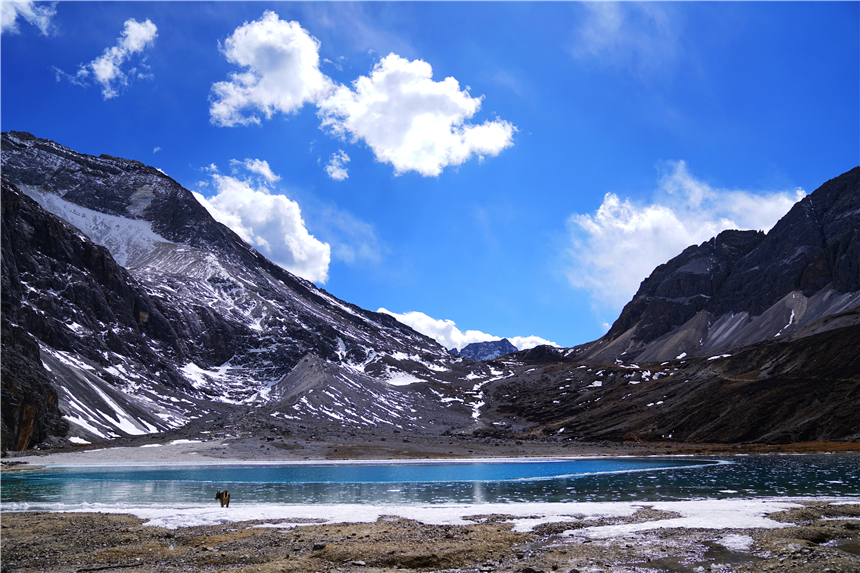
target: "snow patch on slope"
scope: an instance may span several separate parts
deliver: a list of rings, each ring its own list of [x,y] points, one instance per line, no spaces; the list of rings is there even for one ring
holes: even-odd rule
[[[150,222],[138,219],[132,219],[101,213],[65,200],[57,194],[43,191],[35,187],[23,185],[19,188],[46,210],[59,217],[77,228],[95,243],[107,248],[115,260],[123,267],[133,266],[136,261],[153,251],[159,243],[173,244],[153,231]]]
[[[78,439],[85,438],[111,439],[124,435],[139,435],[155,433],[168,429],[180,427],[189,421],[188,415],[175,405],[168,406],[155,400],[159,393],[147,387],[139,387],[139,391],[132,394],[127,389],[137,384],[124,379],[118,381],[127,387],[124,391],[105,380],[101,370],[75,353],[56,350],[40,343],[40,353],[43,365],[48,372],[58,376],[55,380],[62,415],[71,425],[70,434]],[[126,370],[115,368],[116,373]]]

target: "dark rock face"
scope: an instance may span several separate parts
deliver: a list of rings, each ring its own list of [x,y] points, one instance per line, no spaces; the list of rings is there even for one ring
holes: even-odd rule
[[[181,386],[185,383],[170,364],[183,358],[182,347],[157,307],[129,273],[115,262],[107,249],[94,244],[73,227],[48,213],[3,177],[3,293],[2,300],[3,320],[20,326],[39,340],[57,350],[75,352],[95,362],[104,362],[104,352],[136,355],[164,373],[166,382]],[[92,335],[104,327],[103,336]],[[152,340],[161,354],[152,349]],[[171,362],[163,361],[161,355],[170,358]],[[82,336],[76,330],[91,333]]]
[[[106,249],[94,244],[73,227],[48,213],[4,177],[2,181],[2,253],[3,449],[25,449],[55,436],[65,436],[70,424],[62,417],[56,385],[56,372],[48,372],[43,365],[39,342],[59,352],[74,354],[95,367],[110,367],[109,355],[129,356],[146,368],[154,382],[179,391],[191,389],[173,365],[183,357],[182,346],[158,308],[126,270],[117,264]]]
[[[58,407],[58,397],[41,362],[38,344],[29,333],[15,322],[22,297],[22,287],[18,268],[16,264],[16,243],[25,238],[20,236],[31,226],[20,217],[21,203],[25,203],[24,210],[34,207],[3,177],[2,182],[2,284],[2,396],[0,400],[2,408],[2,450],[22,450],[42,442],[51,436],[64,433],[68,428]]]
[[[723,291],[723,287],[738,262],[757,247],[765,238],[764,233],[753,231],[737,231],[729,230],[698,246],[691,246],[667,263],[656,268],[650,276],[642,283],[638,292],[626,306],[606,336],[611,339],[622,334],[635,325],[637,329],[637,339],[645,343],[652,341],[687,321],[701,310],[707,309],[712,299]]]
[[[471,343],[465,346],[462,350],[452,349],[451,352],[454,355],[468,357],[478,361],[491,360],[503,355],[519,351],[508,339],[504,338],[498,341],[492,341]]]
[[[860,291],[860,166],[828,182],[796,204],[773,228],[759,245],[736,264],[720,293],[720,297],[711,304],[712,312],[717,315],[730,311],[747,310],[752,315],[759,315],[791,291],[800,291],[808,298],[829,285],[839,293]]]
[[[58,406],[58,397],[40,360],[38,345],[26,331],[10,323],[4,317],[2,324],[2,392],[0,399],[2,411],[2,425],[0,433],[2,451],[27,449],[47,440],[52,436],[63,435],[68,431],[68,423],[63,418]]]

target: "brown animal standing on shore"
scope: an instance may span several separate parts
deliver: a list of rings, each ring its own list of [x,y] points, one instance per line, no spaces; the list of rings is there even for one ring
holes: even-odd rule
[[[229,507],[230,499],[230,494],[228,490],[221,491],[219,490],[216,494],[215,499],[221,501],[221,507]]]

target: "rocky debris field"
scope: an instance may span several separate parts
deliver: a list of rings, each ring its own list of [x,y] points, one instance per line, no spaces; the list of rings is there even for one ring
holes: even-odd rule
[[[791,525],[780,529],[699,530],[695,529],[657,529],[619,538],[595,539],[576,535],[576,528],[665,519],[675,516],[644,507],[631,517],[544,524],[527,533],[515,532],[509,515],[472,516],[473,525],[429,525],[397,517],[380,517],[375,523],[305,524],[251,521],[172,529],[144,525],[143,520],[127,515],[88,513],[14,513],[2,515],[2,573],[29,572],[80,573],[94,571],[127,571],[135,573],[168,573],[184,571],[244,572],[332,572],[377,573],[399,571],[429,572],[582,573],[708,572],[719,571],[746,572],[782,571],[803,572],[860,572],[860,505],[816,502],[770,516]]]

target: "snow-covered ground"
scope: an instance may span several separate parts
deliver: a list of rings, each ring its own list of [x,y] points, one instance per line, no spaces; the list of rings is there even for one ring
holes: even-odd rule
[[[137,506],[133,504],[109,505],[95,503],[72,506],[60,504],[7,504],[3,510],[32,511],[98,512],[132,514],[147,520],[146,525],[174,528],[255,520],[273,520],[271,524],[260,527],[288,527],[308,525],[308,520],[323,520],[327,523],[362,522],[371,523],[384,516],[395,516],[435,525],[464,525],[474,523],[470,516],[501,514],[508,516],[516,531],[527,532],[542,523],[571,522],[572,526],[567,535],[597,539],[632,535],[653,529],[697,528],[714,530],[759,528],[768,529],[785,527],[789,525],[767,518],[768,514],[801,506],[799,502],[811,499],[773,498],[769,499],[734,499],[658,502],[598,502],[552,503],[472,504],[412,504],[390,505],[349,504],[317,505],[312,504],[294,505],[275,504],[243,505],[239,502],[226,509],[209,502],[192,505]],[[680,517],[643,522],[575,529],[574,524],[579,521],[631,516],[645,506],[654,510],[679,513]],[[827,499],[847,503],[858,503],[856,499]]]

